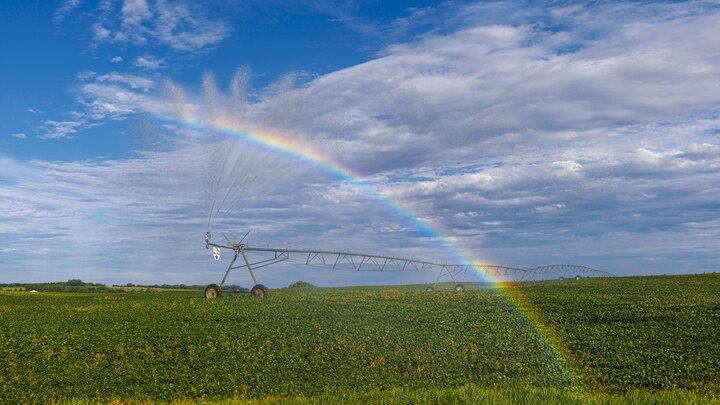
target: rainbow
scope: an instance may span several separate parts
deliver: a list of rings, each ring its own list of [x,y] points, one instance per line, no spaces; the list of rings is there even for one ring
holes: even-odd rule
[[[244,143],[253,145],[267,151],[298,159],[311,165],[337,178],[363,187],[381,203],[391,207],[395,212],[415,226],[422,236],[432,237],[440,242],[462,264],[470,264],[479,268],[486,264],[478,260],[470,259],[471,255],[467,254],[450,238],[444,235],[439,226],[433,224],[415,214],[409,205],[392,196],[389,192],[356,171],[336,161],[312,146],[292,137],[267,128],[243,128],[233,120],[222,118],[204,118],[184,112],[178,115],[169,116],[165,115],[160,118],[177,122],[201,130],[212,130],[224,134],[230,138]],[[479,276],[497,291],[514,309],[521,322],[533,330],[546,346],[560,369],[569,380],[575,384],[583,383],[574,373],[569,361],[569,352],[556,332],[546,327],[547,323],[542,321],[541,316],[519,292],[504,287],[503,280],[495,279],[487,273],[478,272]]]
[[[471,264],[480,267],[487,263],[468,259],[454,241],[428,220],[418,216],[409,205],[392,196],[389,190],[383,188],[358,172],[338,162],[334,161],[325,154],[310,145],[300,142],[296,139],[265,128],[241,129],[229,120],[225,119],[215,119],[211,121],[204,121],[200,119],[184,115],[181,120],[185,124],[197,129],[208,128],[226,135],[232,138],[258,147],[264,150],[295,158],[307,163],[341,180],[347,181],[352,184],[364,187],[379,203],[391,207],[394,212],[415,226],[418,233],[423,236],[435,239],[443,246],[447,248],[459,264]],[[479,274],[483,281],[493,284],[498,281],[483,274]]]

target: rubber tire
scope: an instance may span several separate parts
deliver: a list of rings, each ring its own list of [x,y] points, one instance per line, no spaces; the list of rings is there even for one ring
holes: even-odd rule
[[[457,292],[461,292],[465,291],[465,288],[463,284],[457,284],[454,289]]]
[[[429,286],[424,290],[427,292],[432,292],[434,291],[434,287],[430,286]]]
[[[205,288],[204,295],[206,299],[212,299],[219,298],[221,295],[221,288],[219,285],[215,284],[210,284]]]
[[[269,294],[269,289],[265,286],[262,284],[255,284],[257,285],[253,286],[250,292],[251,297],[256,298],[268,298]]]

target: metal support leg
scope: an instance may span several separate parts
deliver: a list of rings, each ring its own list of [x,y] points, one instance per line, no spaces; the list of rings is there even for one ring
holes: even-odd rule
[[[446,269],[445,270],[445,266],[442,266],[440,271],[433,285],[434,288],[436,288],[439,280],[443,274],[443,273]]]
[[[235,262],[237,258],[237,252],[236,250],[235,255],[230,264],[220,284],[221,289],[222,288],[229,274],[232,269]]]
[[[450,276],[450,277],[454,283],[458,283],[457,282],[455,279],[453,271],[448,271],[448,273]]]
[[[246,264],[248,270],[250,274],[253,281],[253,284],[256,285],[258,284],[255,277],[251,266],[244,252],[244,251],[241,250],[240,252]]]

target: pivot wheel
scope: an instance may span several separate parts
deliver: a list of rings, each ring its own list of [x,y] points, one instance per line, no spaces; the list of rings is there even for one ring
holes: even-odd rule
[[[460,292],[465,291],[465,288],[463,284],[457,284],[454,289],[456,292]]]
[[[220,297],[221,293],[221,287],[216,284],[210,284],[205,288],[204,295],[206,299],[214,299]]]
[[[433,292],[434,290],[435,289],[431,286],[429,286],[424,290],[428,292]]]
[[[265,286],[261,284],[256,284],[256,285],[252,287],[251,292],[250,290],[251,297],[256,298],[267,298],[269,294],[269,289]]]

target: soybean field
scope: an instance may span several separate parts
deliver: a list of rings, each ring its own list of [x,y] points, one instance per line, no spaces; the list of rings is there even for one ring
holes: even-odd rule
[[[550,401],[567,403],[680,402],[718,403],[720,391],[720,273],[703,275],[609,278],[522,283],[462,292],[427,292],[409,287],[273,289],[268,299],[253,299],[247,294],[226,294],[217,300],[205,300],[199,291],[133,292],[109,294],[0,292],[0,403],[94,402],[158,402],[361,403],[493,403]]]

